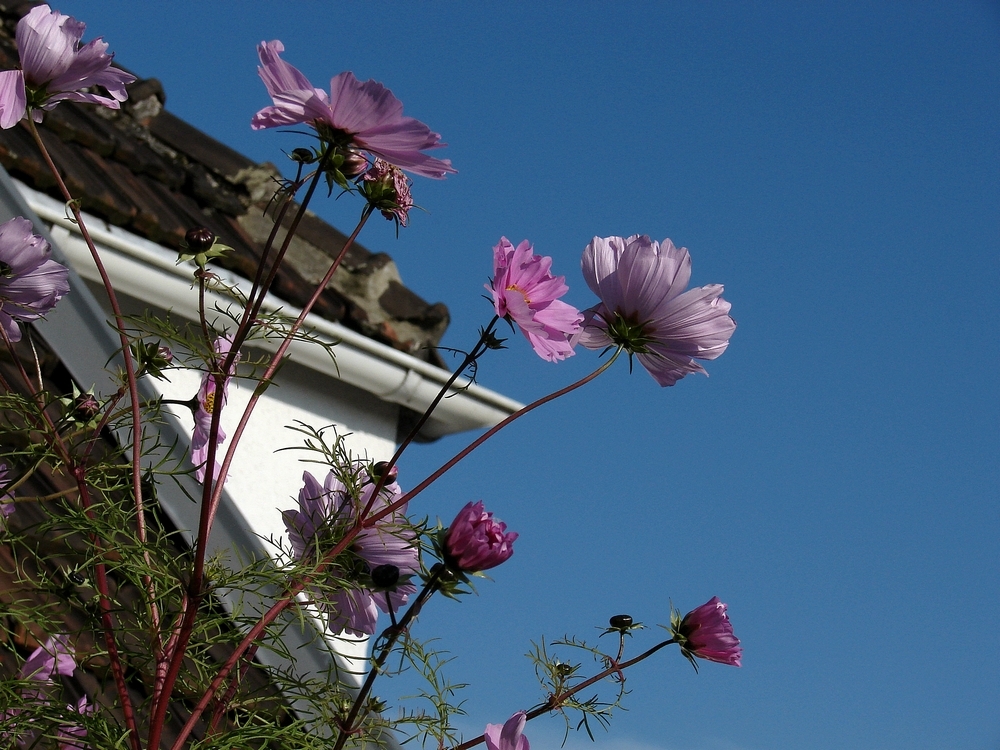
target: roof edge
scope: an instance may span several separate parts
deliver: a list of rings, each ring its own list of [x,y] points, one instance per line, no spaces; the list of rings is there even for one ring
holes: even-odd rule
[[[310,314],[305,323],[323,343],[336,344],[334,362],[323,347],[295,341],[289,350],[292,360],[323,374],[358,387],[383,400],[423,413],[450,377],[450,373],[424,361],[366,337],[338,323]],[[84,213],[89,232],[96,243],[110,254],[104,260],[113,282],[125,292],[192,320],[196,320],[197,298],[189,271],[176,263],[176,252]],[[437,407],[421,434],[426,438],[434,439],[449,434],[493,426],[524,406],[519,402],[460,377]],[[100,281],[77,225],[67,217],[65,205],[17,180],[13,181],[28,204],[42,219],[53,224],[53,238],[85,279]],[[262,306],[295,317],[301,310],[268,293]],[[246,285],[247,279],[215,266],[211,269],[228,285]],[[209,292],[208,304],[229,305],[231,299]],[[261,348],[275,350],[277,345],[259,342]]]

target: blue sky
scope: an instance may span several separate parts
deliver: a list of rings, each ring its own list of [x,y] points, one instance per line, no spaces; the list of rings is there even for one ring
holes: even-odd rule
[[[395,257],[407,285],[453,312],[446,345],[465,348],[492,312],[481,296],[497,238],[530,239],[567,279],[573,305],[594,304],[579,272],[579,255],[591,237],[644,233],[691,249],[694,284],[723,283],[739,326],[724,357],[707,365],[711,378],[691,376],[668,390],[621,363],[595,383],[519,423],[419,498],[414,510],[448,519],[468,500],[481,499],[521,535],[515,556],[467,602],[433,605],[420,619],[418,635],[440,637],[453,656],[451,679],[467,683],[467,735],[541,700],[524,653],[539,635],[594,637],[609,615],[625,611],[649,625],[668,622],[668,598],[685,611],[718,594],[726,603],[745,650],[742,670],[707,663],[697,676],[676,652],[664,653],[631,672],[628,709],[598,741],[600,750],[983,749],[1000,746],[998,512],[1000,320],[1000,8],[991,2],[911,3],[573,3],[140,2],[68,0],[55,5],[106,38],[124,66],[164,83],[168,109],[252,158],[277,163],[301,141],[293,134],[250,132],[249,118],[269,101],[255,73],[255,43],[281,38],[287,58],[319,86],[344,69],[385,82],[414,115],[442,134],[459,173],[442,182],[415,180],[416,213],[397,241],[387,223],[366,229],[361,242]],[[516,334],[509,348],[481,365],[481,383],[526,402],[581,376],[598,365],[590,351],[557,365],[541,362]],[[412,485],[468,441],[461,436],[417,448],[404,460],[402,483]],[[343,200],[312,207],[348,232],[361,207]],[[559,745],[560,720],[540,718],[526,730],[536,748]],[[635,638],[637,649],[657,636],[648,629]]]

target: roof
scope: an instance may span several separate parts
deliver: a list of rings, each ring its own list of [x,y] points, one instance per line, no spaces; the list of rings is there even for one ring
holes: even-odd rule
[[[218,262],[238,275],[251,279],[273,222],[265,214],[279,174],[274,165],[256,163],[165,110],[166,94],[157,78],[141,79],[128,86],[129,98],[118,111],[65,101],[45,115],[39,130],[73,195],[80,198],[85,212],[175,251],[191,226],[206,226],[235,251]],[[354,244],[313,310],[319,316],[437,366],[442,366],[435,349],[449,322],[448,309],[441,303],[429,304],[403,285],[392,258]],[[345,234],[307,211],[270,292],[300,309],[346,241]],[[23,122],[0,133],[0,162],[16,179],[63,202],[54,181]],[[34,3],[0,5],[0,70],[19,66],[14,36],[17,21]]]

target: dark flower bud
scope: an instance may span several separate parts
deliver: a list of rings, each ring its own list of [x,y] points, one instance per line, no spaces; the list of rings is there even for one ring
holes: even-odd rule
[[[199,253],[208,251],[212,246],[215,241],[215,236],[213,232],[207,228],[203,227],[195,227],[187,231],[185,238],[188,248],[194,253]]]
[[[81,393],[75,400],[73,406],[75,416],[84,421],[88,421],[95,418],[100,411],[100,404],[94,395],[90,393]]]
[[[371,475],[371,479],[376,482],[384,476],[389,465],[388,461],[379,461],[372,466]],[[398,468],[393,466],[388,475],[386,483],[390,483],[395,482],[398,476]]]
[[[449,583],[455,581],[456,577],[453,571],[447,566],[442,563],[435,563],[430,570],[431,577],[436,577],[440,583]]]
[[[340,167],[340,171],[345,177],[350,178],[355,177],[365,172],[369,169],[369,163],[366,157],[359,151],[352,149],[347,149],[343,154],[343,160]]]
[[[300,147],[292,150],[289,156],[290,159],[296,162],[307,164],[313,163],[316,159],[314,153],[309,148]]]
[[[633,623],[633,619],[630,615],[620,614],[611,617],[609,620],[609,624],[612,629],[621,630],[625,630],[631,627]]]
[[[400,575],[400,571],[397,566],[390,564],[385,564],[375,567],[371,572],[371,578],[374,586],[380,589],[388,589],[394,586],[398,582]]]

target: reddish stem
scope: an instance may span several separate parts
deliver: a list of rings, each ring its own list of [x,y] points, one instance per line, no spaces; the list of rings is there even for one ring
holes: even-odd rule
[[[610,359],[593,372],[581,379],[561,389],[536,400],[515,412],[484,433],[419,484],[383,509],[365,519],[363,523],[363,527],[370,527],[379,520],[404,506],[413,498],[425,489],[478,447],[502,429],[520,417],[553,400],[569,393],[592,381],[610,367],[622,351],[620,346]]]
[[[120,657],[114,635],[114,625],[111,612],[110,597],[105,565],[100,560],[104,554],[102,540],[95,534],[91,534],[91,541],[97,553],[98,560],[95,564],[95,581],[98,592],[103,634],[110,661],[111,669],[119,696],[132,750],[141,750],[141,743],[133,708],[125,679]],[[80,493],[81,506],[89,519],[95,520],[91,500],[85,479],[85,471],[80,467],[74,467],[72,471]]]
[[[541,706],[526,712],[526,720],[531,720],[541,715],[559,709],[566,700],[582,690],[612,675],[620,672],[644,660],[668,645],[675,643],[675,640],[671,638],[654,646],[633,659],[619,663],[613,662],[611,666],[601,672],[563,692],[551,695],[547,701]],[[466,750],[484,742],[486,735],[481,735],[473,739],[455,746],[450,750]]]

